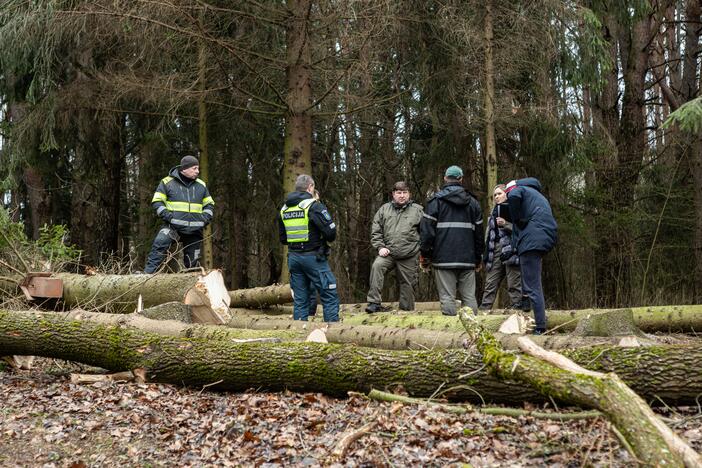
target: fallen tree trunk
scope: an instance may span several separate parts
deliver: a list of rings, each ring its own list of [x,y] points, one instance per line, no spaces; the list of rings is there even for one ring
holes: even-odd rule
[[[471,343],[467,332],[446,332],[422,329],[403,329],[373,326],[351,326],[338,323],[333,324],[275,320],[235,318],[230,320],[225,327],[190,324],[187,319],[190,315],[190,306],[174,302],[159,305],[136,314],[108,314],[79,310],[75,310],[59,315],[65,319],[91,321],[103,324],[136,328],[148,332],[171,336],[202,339],[237,340],[264,338],[277,338],[283,341],[304,341],[313,330],[323,330],[328,342],[394,350],[417,349],[438,349],[467,348]],[[614,346],[620,345],[620,338],[596,337],[577,337],[557,335],[533,337],[545,349],[557,349],[607,345]],[[504,335],[496,333],[502,346],[508,349],[518,349],[517,342],[518,335]],[[37,312],[44,317],[51,318],[56,313],[48,312]]]
[[[691,314],[702,313],[702,304],[693,304],[691,305],[673,305],[651,306],[634,307],[630,308],[635,316],[644,317],[648,315],[657,316],[662,313],[672,314],[673,317],[678,316],[690,317]],[[441,307],[439,302],[416,302],[414,312],[422,312],[441,315]],[[553,309],[547,311],[547,313],[562,314],[594,313],[621,309]],[[352,314],[355,313],[365,313],[366,303],[348,303],[346,304],[340,304],[340,312]],[[513,309],[493,309],[486,312],[492,315],[508,315],[516,311]],[[382,304],[389,308],[387,312],[400,312],[398,302],[386,302]],[[288,308],[292,311],[291,306],[283,306]]]
[[[426,397],[440,393],[451,400],[509,402],[544,401],[544,397],[521,384],[501,381],[487,374],[479,354],[471,351],[453,350],[393,351],[332,344],[302,343],[234,343],[222,340],[169,337],[134,329],[92,322],[62,319],[59,314],[49,317],[31,313],[0,311],[0,347],[2,354],[35,355],[77,361],[115,372],[145,368],[147,380],[199,387],[217,382],[212,388],[243,391],[250,388],[285,389],[322,392],[332,395],[344,395],[349,391],[367,392],[372,388],[392,390],[399,385],[411,396]],[[674,403],[693,403],[702,390],[702,349],[698,346],[658,346],[642,348],[614,348],[607,346],[568,351],[564,354],[594,370],[615,372],[641,396],[648,399],[659,398]]]
[[[611,421],[624,437],[639,461],[648,466],[679,466],[702,467],[702,458],[660,420],[646,403],[637,395],[614,373],[606,374],[585,369],[562,355],[542,349],[527,337],[520,337],[519,342],[523,355],[505,352],[491,334],[480,329],[472,314],[463,309],[459,312],[461,321],[470,335],[475,337],[478,348],[491,372],[504,379],[521,381],[537,389],[546,396],[580,406],[589,407],[599,410]]]
[[[387,349],[416,349],[465,348],[470,341],[466,332],[434,330],[426,328],[396,327],[377,325],[352,325],[347,322],[339,323],[311,322],[296,321],[272,317],[235,315],[225,324],[229,327],[257,330],[305,330],[324,329],[329,342],[338,343],[351,343],[363,346]],[[565,335],[547,335],[534,337],[537,343],[547,349],[558,349],[608,345],[617,346],[622,345],[622,337],[581,337]],[[502,346],[508,349],[517,349],[517,335],[496,334]],[[639,339],[638,345],[651,345],[651,340]],[[637,342],[628,340],[626,346],[635,346]]]
[[[145,308],[172,301],[184,302],[200,307],[196,312],[202,314],[201,321],[208,321],[209,309],[214,310],[217,315],[224,315],[223,319],[228,318],[229,297],[220,272],[215,270],[204,275],[193,273],[142,275],[83,275],[64,273],[56,274],[52,276],[63,281],[63,303],[69,308],[97,309],[120,313],[129,313],[135,310],[140,295]]]
[[[186,323],[176,320],[153,319],[148,317],[148,312],[155,309],[147,309],[141,313],[123,314],[112,314],[86,311],[82,310],[73,310],[65,313],[47,312],[26,312],[48,320],[54,320],[58,317],[78,321],[87,321],[99,324],[124,328],[132,328],[151,333],[167,336],[207,340],[215,340],[232,341],[262,338],[277,338],[282,341],[300,339],[300,334],[293,330],[263,330],[241,329],[201,324]],[[179,303],[170,303],[180,310],[190,308]],[[156,307],[162,310],[170,304],[166,304]]]
[[[231,299],[230,307],[239,307],[264,308],[273,305],[291,303],[293,300],[292,291],[289,284],[284,284],[280,285],[272,285],[270,286],[228,291]]]
[[[635,325],[643,332],[690,333],[702,331],[702,306],[675,306],[669,309],[663,308],[631,308]],[[455,317],[444,316],[435,312],[397,313],[356,314],[342,317],[343,322],[348,324],[381,325],[397,327],[414,327],[441,330],[463,330],[460,321]],[[573,332],[581,319],[597,314],[610,312],[615,309],[586,309],[577,311],[547,311],[547,326],[550,330],[555,329],[562,332]],[[478,320],[487,331],[495,332],[509,316],[500,314],[477,315]]]

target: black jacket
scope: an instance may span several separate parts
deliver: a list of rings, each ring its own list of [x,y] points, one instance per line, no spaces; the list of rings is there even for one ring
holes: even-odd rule
[[[428,200],[420,226],[420,250],[423,257],[431,259],[432,267],[439,269],[472,269],[481,263],[481,256],[484,248],[483,223],[481,208],[477,200],[458,183],[448,183],[441,190]]]
[[[517,251],[520,255],[529,251],[549,252],[557,242],[557,224],[548,201],[541,193],[542,188],[540,182],[535,178],[517,179],[517,186],[508,193],[508,201],[514,226],[513,235]]]
[[[206,186],[205,182],[200,179],[193,180],[183,176],[180,172],[180,165],[170,170],[169,176],[161,180],[152,199],[152,206],[156,211],[157,215],[179,232],[186,234],[201,231],[213,218],[214,202]]]
[[[316,201],[310,206],[308,214],[310,222],[309,227],[309,242],[296,242],[288,244],[285,226],[281,216],[278,216],[280,243],[288,245],[289,252],[305,253],[310,252],[318,252],[323,253],[326,243],[334,241],[336,237],[336,225],[333,221],[326,207],[323,203]],[[297,206],[303,200],[312,198],[312,195],[307,192],[299,192],[295,191],[288,194],[285,201],[287,207]]]

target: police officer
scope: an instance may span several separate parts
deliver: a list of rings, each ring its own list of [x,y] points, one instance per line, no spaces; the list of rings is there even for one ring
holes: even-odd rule
[[[280,210],[279,229],[281,243],[288,245],[288,266],[290,274],[290,281],[294,296],[294,319],[308,321],[311,286],[319,292],[323,308],[324,322],[338,322],[339,300],[337,290],[337,281],[328,265],[326,243],[334,240],[336,236],[336,226],[324,204],[314,198],[315,184],[311,176],[302,174],[298,176],[295,183],[295,191],[287,195],[285,203]]]
[[[181,164],[170,171],[168,176],[162,179],[157,188],[152,199],[152,205],[163,224],[155,238],[146,262],[145,273],[154,273],[162,263],[172,242],[180,240],[183,244],[184,260],[185,268],[198,267],[201,254],[204,227],[211,222],[213,215],[214,201],[209,192],[204,181],[198,178],[199,172],[199,161],[194,156],[186,155],[181,160]]]

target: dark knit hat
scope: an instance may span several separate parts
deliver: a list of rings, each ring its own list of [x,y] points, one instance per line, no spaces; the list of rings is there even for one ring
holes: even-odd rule
[[[191,155],[185,155],[181,160],[180,166],[181,170],[184,170],[194,166],[199,165],[199,162],[197,158]]]

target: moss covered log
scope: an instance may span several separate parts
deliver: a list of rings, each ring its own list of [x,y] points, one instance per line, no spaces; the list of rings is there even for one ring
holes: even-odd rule
[[[461,320],[469,334],[476,339],[477,346],[490,372],[505,380],[518,380],[536,389],[543,395],[583,407],[589,407],[601,411],[619,430],[632,448],[639,460],[646,466],[702,466],[702,458],[677,436],[654,414],[649,406],[625,384],[617,374],[596,372],[583,368],[559,354],[543,350],[527,337],[521,337],[519,341],[520,347],[526,354],[517,354],[504,351],[493,335],[481,329],[471,314],[462,309],[460,313]]]
[[[63,319],[58,313],[47,316],[33,313],[0,311],[0,354],[35,355],[70,360],[101,367],[115,372],[145,367],[149,380],[197,387],[221,381],[214,388],[239,391],[254,388],[318,391],[333,395],[343,395],[348,391],[368,391],[372,388],[388,390],[401,385],[411,396],[428,397],[440,389],[445,397],[455,400],[515,403],[544,401],[544,396],[520,383],[501,380],[486,373],[480,356],[477,352],[461,350],[394,351],[334,344],[302,343],[235,343],[219,340],[171,337],[113,325]],[[579,363],[594,370],[616,373],[640,395],[649,400],[659,397],[672,403],[693,403],[702,390],[702,349],[698,346],[659,346],[644,348],[593,347],[563,353]]]
[[[329,342],[356,344],[362,346],[390,349],[437,349],[464,348],[471,342],[466,332],[434,330],[428,328],[400,327],[377,325],[353,325],[346,321],[342,323],[305,322],[286,319],[244,315],[235,315],[226,325],[230,327],[258,330],[299,330],[308,332],[314,329],[324,329]],[[533,337],[539,345],[547,349],[559,349],[609,345],[618,346],[621,339],[614,337],[578,337],[563,335]],[[508,349],[517,349],[516,335],[508,335],[496,334],[502,346]]]
[[[46,312],[28,312],[36,315],[46,320],[54,321],[57,317],[77,321],[88,321],[100,324],[125,328],[132,328],[161,335],[188,338],[208,340],[221,340],[228,341],[265,338],[277,338],[283,341],[300,339],[300,333],[293,330],[267,330],[239,329],[220,326],[186,323],[176,320],[148,319],[148,312],[154,309],[146,309],[146,315],[140,313],[124,314],[112,314],[75,310],[64,313]],[[175,303],[179,306],[187,308],[188,306]],[[162,309],[163,305],[157,307]]]
[[[292,292],[289,284],[284,284],[280,285],[274,285],[263,287],[252,288],[228,291],[231,299],[230,306],[244,308],[248,307],[253,308],[265,308],[272,305],[291,303],[293,299]]]
[[[674,306],[646,307],[626,309],[632,312],[635,325],[643,332],[688,333],[702,332],[702,305],[693,305],[689,306]],[[344,323],[354,324],[375,325],[379,324],[397,327],[416,327],[440,330],[463,330],[459,320],[455,317],[444,316],[435,311],[412,312],[394,312],[371,314],[361,314],[341,315]],[[547,311],[547,325],[549,329],[557,329],[564,332],[574,331],[580,319],[599,313],[610,312],[616,309],[584,309],[582,310],[563,311],[553,310]],[[478,315],[479,322],[489,331],[495,332],[508,315],[498,314]]]
[[[183,301],[187,292],[196,284],[201,275],[197,273],[138,275],[84,275],[63,273],[53,275],[63,281],[63,302],[68,308],[99,309],[122,313],[133,312],[136,308],[138,297],[142,296],[143,304],[145,308],[172,301]]]

